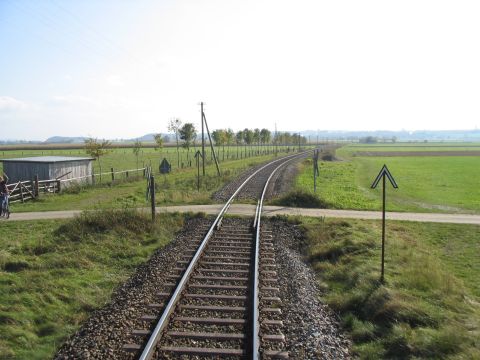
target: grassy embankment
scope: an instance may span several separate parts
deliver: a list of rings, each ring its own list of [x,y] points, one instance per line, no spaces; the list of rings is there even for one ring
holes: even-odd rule
[[[377,210],[381,209],[380,194],[381,189],[371,190],[370,185],[384,163],[387,165],[399,185],[399,190],[389,189],[387,193],[387,206],[390,211],[441,212],[480,213],[480,192],[476,179],[480,178],[480,159],[476,157],[461,156],[417,157],[410,156],[402,157],[379,157],[375,156],[361,157],[351,156],[357,151],[366,151],[375,147],[369,146],[351,145],[336,151],[343,161],[331,162],[319,162],[320,176],[316,195],[313,194],[313,173],[311,161],[305,161],[301,167],[300,172],[295,185],[297,193],[305,193],[311,198],[312,206],[319,206],[342,209]],[[389,146],[382,145],[381,151],[399,151],[399,149],[410,149],[414,146],[402,147],[395,145]],[[450,151],[470,149],[478,151],[478,145],[474,147],[450,148],[447,143],[446,148]],[[290,194],[289,198],[283,199],[285,204],[294,194]],[[428,151],[440,149],[431,147]],[[319,201],[315,202],[316,197]]]
[[[424,223],[389,222],[386,253],[386,284],[379,283],[381,223],[376,221],[342,220],[325,220],[304,218],[296,221],[301,222],[307,236],[304,250],[308,260],[312,263],[324,292],[324,299],[341,317],[342,326],[352,337],[354,344],[353,351],[363,359],[393,358],[398,359],[427,358],[480,359],[480,266],[478,234],[480,230],[479,226]]]
[[[103,177],[103,184],[98,184],[94,187],[74,187],[61,194],[41,194],[38,200],[22,204],[18,203],[12,205],[12,212],[88,209],[103,207],[121,207],[125,205],[142,207],[148,205],[145,198],[146,182],[143,178],[137,181],[131,176],[130,181],[123,181],[112,186],[110,176]],[[205,204],[211,202],[211,194],[245,170],[250,167],[270,160],[275,156],[271,154],[252,157],[245,159],[222,161],[220,165],[222,176],[218,178],[214,165],[210,163],[206,168],[206,177],[202,178],[200,191],[197,191],[197,168],[174,169],[171,174],[163,175],[155,174],[157,187],[156,202],[160,205],[191,204]],[[110,154],[104,159],[112,162],[117,161],[120,165],[123,158],[129,157],[129,161],[134,160],[133,152],[129,154]],[[133,164],[125,163],[122,166],[130,166]]]
[[[138,265],[146,261],[155,249],[163,247],[183,225],[184,215],[160,215],[154,225],[148,217],[128,210],[113,211],[109,210],[87,214],[69,221],[4,222],[0,238],[0,359],[50,359],[63,340],[74,332],[93,310],[108,302],[113,290],[133,273]]]

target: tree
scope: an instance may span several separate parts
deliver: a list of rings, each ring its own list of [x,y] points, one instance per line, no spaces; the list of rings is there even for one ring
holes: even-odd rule
[[[102,171],[101,160],[100,162],[101,157],[107,154],[111,151],[110,146],[111,148],[111,142],[107,140],[103,139],[104,140],[99,140],[96,138],[88,138],[84,140],[85,146],[85,152],[89,155],[97,160],[99,165],[100,173],[100,183],[102,178]]]
[[[234,142],[235,134],[232,129],[231,130],[230,128],[225,131],[225,140],[228,147],[230,150],[230,147],[233,142]],[[227,159],[228,159],[228,155],[230,152],[228,149],[227,155]]]
[[[246,155],[246,151],[247,145],[251,145],[253,142],[253,137],[254,135],[252,130],[246,128],[243,132],[244,132],[244,136],[245,150],[245,157]]]
[[[165,140],[162,136],[163,135],[159,133],[154,135],[155,145],[155,150],[161,149]]]
[[[216,146],[220,146],[223,144],[224,140],[224,130],[219,129],[212,131],[212,135],[213,141],[214,141]]]
[[[242,143],[244,140],[244,132],[241,130],[237,132],[235,136],[235,140],[237,145],[237,159],[238,157],[239,147]]]
[[[257,127],[253,132],[253,142],[257,144],[258,146],[260,145],[260,131]],[[259,147],[258,147],[257,148],[257,155],[259,151]]]
[[[261,142],[264,146],[269,143],[270,143],[271,139],[271,133],[268,129],[262,128],[260,132],[260,138]]]
[[[169,124],[168,125],[168,130],[174,133],[175,134],[177,153],[177,166],[180,167],[179,145],[179,129],[181,128],[182,124],[181,120],[177,118],[170,120]]]
[[[186,123],[178,130],[180,138],[184,142],[182,146],[187,149],[187,161],[189,161],[189,155],[190,147],[192,144],[197,135],[196,130],[193,124],[191,123]]]
[[[263,128],[260,132],[260,136],[262,144],[266,144],[270,142],[271,140],[271,132],[267,129]]]
[[[141,141],[137,139],[134,144],[132,149],[134,154],[136,158],[137,170],[139,167],[139,157],[142,146],[142,142]]]

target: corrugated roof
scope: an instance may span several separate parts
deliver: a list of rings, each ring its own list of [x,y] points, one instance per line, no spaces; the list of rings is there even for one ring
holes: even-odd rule
[[[39,156],[37,157],[14,158],[6,159],[1,159],[0,161],[5,162],[23,162],[42,163],[46,163],[67,162],[71,162],[89,160],[95,160],[94,158],[88,157],[76,157],[54,156]]]

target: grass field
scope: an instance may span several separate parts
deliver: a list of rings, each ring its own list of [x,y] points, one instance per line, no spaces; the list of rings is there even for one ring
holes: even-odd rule
[[[93,310],[100,307],[109,300],[113,290],[133,273],[138,265],[146,261],[154,250],[165,245],[183,225],[184,215],[162,215],[158,217],[156,224],[152,225],[149,217],[125,211],[116,212],[107,211],[68,221],[4,222],[0,237],[0,359],[44,359],[51,358],[64,339],[74,332]]]
[[[74,187],[60,194],[41,194],[38,200],[22,203],[15,203],[11,206],[13,212],[42,211],[80,209],[89,209],[101,207],[144,206],[148,206],[146,199],[146,182],[143,178],[137,181],[131,179],[111,186],[111,179],[108,175],[103,179],[103,183],[93,187]],[[245,159],[222,161],[220,165],[222,175],[218,178],[214,164],[206,165],[206,178],[202,177],[200,191],[197,191],[197,168],[190,168],[177,169],[166,175],[155,174],[156,178],[156,201],[158,205],[191,204],[207,204],[212,202],[211,194],[243,171],[250,167],[267,161],[274,158],[274,154],[250,157]]]
[[[344,209],[377,210],[381,208],[381,191],[378,187],[375,191],[369,188],[382,166],[386,164],[398,183],[399,189],[395,190],[390,187],[387,191],[387,206],[389,210],[402,211],[437,212],[480,213],[480,188],[477,180],[480,176],[480,158],[467,156],[397,157],[351,157],[352,151],[369,148],[356,145],[350,145],[337,151],[344,161],[328,162],[321,162],[317,196],[330,207]],[[313,194],[313,171],[311,161],[307,161],[303,165],[296,182],[296,189]],[[383,146],[383,152],[385,148],[398,150],[398,146],[393,145],[389,147]]]
[[[178,156],[176,147],[166,147],[156,150],[150,147],[141,149],[137,164],[137,159],[133,152],[133,148],[112,148],[111,151],[100,159],[103,172],[109,172],[112,167],[116,171],[140,168],[151,163],[157,169],[162,159],[165,158],[170,162],[174,171],[180,168],[185,167],[195,166],[194,153],[201,148],[197,146],[191,148],[189,153],[186,149],[179,147]],[[216,147],[215,151],[220,162],[236,159],[242,159],[271,154],[275,151],[275,146],[226,146],[224,147]],[[0,158],[4,159],[21,157],[44,156],[88,156],[83,148],[75,149],[69,149],[51,150],[47,148],[43,150],[20,149],[14,150],[0,150]],[[292,146],[278,146],[277,149],[282,154],[293,151],[296,148]],[[206,146],[206,159],[208,164],[214,163],[210,148]],[[99,173],[99,163],[94,160],[94,172]],[[0,172],[2,169],[2,164],[0,164]]]
[[[386,358],[405,359],[421,358],[442,359],[480,359],[480,289],[478,281],[480,277],[480,266],[478,234],[480,230],[479,226],[424,223],[389,222],[387,226],[386,265],[386,284],[379,283],[381,223],[376,221],[342,220],[326,220],[306,218],[292,220],[302,225],[308,239],[304,247],[305,254],[315,269],[324,294],[324,300],[341,316],[342,324],[354,341],[354,352],[362,359],[382,359]]]

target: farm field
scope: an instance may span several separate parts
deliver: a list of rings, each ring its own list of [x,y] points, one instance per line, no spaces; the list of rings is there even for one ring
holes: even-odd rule
[[[396,211],[470,213],[480,213],[480,190],[476,181],[480,176],[480,158],[472,156],[409,156],[381,157],[371,156],[363,157],[350,155],[359,149],[372,148],[355,145],[350,145],[337,150],[337,156],[343,161],[321,162],[317,196],[325,202],[329,207],[342,209],[379,210],[381,206],[381,188],[373,190],[369,188],[383,164],[386,164],[398,183],[400,189],[389,188],[387,192],[387,206],[389,210]],[[313,172],[310,160],[304,163],[296,182],[296,189],[313,194]],[[382,149],[398,149],[397,144]]]
[[[480,271],[478,234],[480,230],[476,225],[455,225],[390,221],[387,225],[386,264],[386,284],[380,284],[381,221],[294,218],[293,222],[301,224],[307,239],[303,251],[317,273],[317,278],[325,294],[323,298],[341,317],[342,326],[351,336],[354,342],[353,351],[362,359],[396,358],[417,358],[472,359],[480,357],[480,289],[478,282]]]
[[[91,214],[67,221],[35,221],[19,223],[3,223],[0,235],[0,331],[0,359],[47,359],[52,357],[57,347],[78,328],[91,312],[108,302],[114,289],[126,280],[136,269],[138,265],[145,262],[155,250],[164,246],[183,225],[184,215],[160,215],[153,226],[149,217],[128,210],[116,212],[110,210]]]

